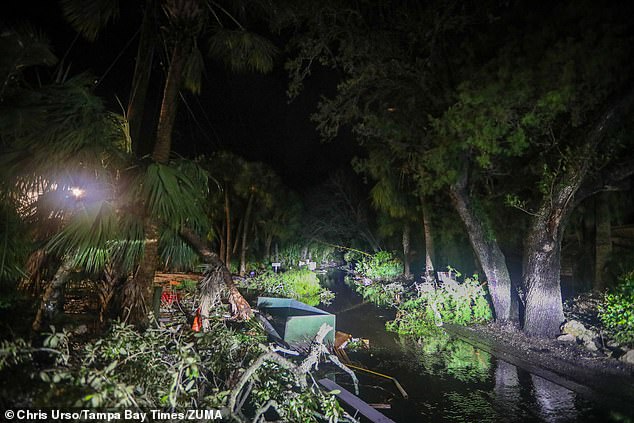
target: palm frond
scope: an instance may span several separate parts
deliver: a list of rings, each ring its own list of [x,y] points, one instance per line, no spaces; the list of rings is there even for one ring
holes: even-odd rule
[[[0,35],[0,80],[5,87],[11,78],[27,67],[38,65],[53,65],[57,62],[57,58],[53,53],[49,41],[40,30],[30,24],[25,23],[19,24],[12,28],[5,28]]]
[[[110,256],[108,248],[110,241],[118,238],[118,230],[117,217],[114,207],[107,200],[84,206],[79,212],[75,213],[70,222],[47,243],[46,249],[59,255],[70,254],[74,256],[75,266],[79,266],[89,271],[96,271],[102,269],[108,261]]]
[[[209,55],[219,59],[223,62],[233,71],[237,72],[250,71],[257,71],[263,73],[269,72],[273,69],[274,63],[274,58],[277,53],[277,49],[268,39],[253,33],[243,30],[237,30],[219,29],[209,40]]]
[[[24,276],[24,266],[29,253],[30,243],[24,235],[26,229],[24,224],[9,203],[0,202],[0,282],[16,281]]]
[[[191,246],[184,241],[177,231],[171,228],[167,228],[161,232],[159,243],[159,248],[161,252],[161,259],[167,268],[173,271],[181,271],[194,269],[200,262],[197,252],[192,249]]]
[[[19,177],[28,178],[34,175],[45,175],[50,181],[65,174],[73,174],[90,169],[92,173],[103,171],[112,163],[121,163],[127,160],[125,127],[122,118],[106,111],[102,101],[91,93],[91,78],[86,74],[71,79],[63,84],[58,84],[38,90],[31,90],[25,94],[18,104],[2,109],[0,115],[0,136],[6,143],[5,153],[0,156],[0,167],[14,180]]]
[[[124,216],[120,216],[120,234],[119,238],[110,242],[109,247],[111,254],[112,261],[117,265],[120,272],[125,273],[132,272],[136,267],[144,253],[144,247],[145,237],[143,229],[143,223],[141,217],[129,213]]]
[[[119,0],[60,0],[61,5],[64,18],[70,23],[72,27],[89,41],[94,41],[97,37],[100,31],[111,21],[115,20],[119,14]]]
[[[172,227],[177,228],[184,224],[200,224],[204,217],[204,211],[201,206],[201,188],[190,177],[177,167],[156,163],[152,163],[147,167],[146,171],[139,176],[137,187],[133,194],[144,202],[147,212],[152,216]]]

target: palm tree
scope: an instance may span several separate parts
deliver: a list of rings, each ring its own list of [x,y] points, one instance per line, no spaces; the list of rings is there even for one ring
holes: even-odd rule
[[[275,50],[268,41],[247,31],[227,10],[218,3],[211,1],[183,0],[163,0],[162,5],[166,22],[165,43],[168,47],[169,57],[156,134],[151,156],[153,163],[149,168],[145,183],[162,183],[161,179],[152,178],[169,172],[168,164],[171,152],[173,129],[177,113],[179,90],[184,86],[194,92],[199,92],[201,88],[201,76],[203,64],[202,54],[199,49],[199,39],[205,36],[209,41],[211,55],[220,58],[235,70],[251,69],[264,72],[272,68],[272,56]],[[126,289],[135,320],[142,321],[151,298],[153,280],[158,261],[158,239],[160,220],[148,210],[143,224],[146,237],[144,255],[134,279],[127,284]],[[77,29],[88,28],[95,33],[116,14],[118,3],[95,0],[90,5],[103,12],[93,15],[96,21],[89,25],[82,20],[85,16],[86,2],[75,0],[64,0],[63,5],[70,21],[75,22]],[[249,317],[248,305],[234,287],[230,286],[231,298],[241,300],[239,304],[233,304],[234,309],[239,310],[242,317]],[[147,192],[166,192],[165,187],[149,186]],[[177,219],[169,223],[187,224]],[[191,239],[192,233],[187,231],[187,239]],[[105,8],[108,4],[112,7],[106,13]],[[139,72],[149,71],[140,68]],[[147,11],[154,10],[148,7]]]

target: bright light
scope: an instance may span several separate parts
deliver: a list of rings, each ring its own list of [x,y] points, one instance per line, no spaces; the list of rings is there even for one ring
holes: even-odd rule
[[[85,193],[85,192],[83,189],[74,187],[76,188],[71,188],[71,192],[74,197],[78,199],[82,197]]]

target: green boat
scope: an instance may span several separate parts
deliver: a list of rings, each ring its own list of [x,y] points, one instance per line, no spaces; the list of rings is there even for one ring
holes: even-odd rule
[[[257,297],[257,307],[264,318],[263,322],[268,332],[274,339],[283,341],[290,346],[294,348],[304,349],[314,339],[322,324],[326,323],[333,328],[324,339],[326,345],[334,345],[336,315],[327,312],[293,299],[269,297]]]

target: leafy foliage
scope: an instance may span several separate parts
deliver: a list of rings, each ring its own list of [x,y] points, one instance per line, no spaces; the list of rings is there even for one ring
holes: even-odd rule
[[[380,306],[396,306],[401,303],[403,294],[405,292],[405,288],[402,283],[398,282],[388,283],[374,282],[366,285],[364,284],[355,284],[357,292],[361,293],[364,299]]]
[[[611,333],[617,341],[627,344],[634,344],[634,311],[633,307],[634,301],[634,272],[624,275],[620,284],[611,292],[605,294],[604,302],[599,308],[599,316],[602,322]]]
[[[32,378],[31,390],[17,398],[14,391],[4,404],[21,404],[28,407],[86,407],[104,409],[128,407],[174,411],[196,408],[225,408],[236,373],[251,365],[261,354],[265,337],[261,328],[256,323],[237,330],[228,328],[222,321],[214,321],[212,331],[207,333],[182,332],[178,326],[153,328],[140,333],[128,325],[117,322],[106,336],[75,348],[69,334],[65,332],[49,334],[42,347],[34,347],[22,339],[0,344],[0,373],[1,377]],[[256,410],[272,399],[277,403],[277,412],[283,416],[285,421],[308,422],[317,421],[314,414],[332,416],[334,421],[343,413],[333,396],[311,389],[300,389],[291,371],[272,361],[264,363],[253,377],[251,394],[246,398],[244,409]],[[33,364],[36,357],[50,356],[52,360],[43,360],[40,366]]]
[[[461,282],[452,279],[444,281],[439,287],[427,281],[416,285],[417,293],[415,297],[404,302],[399,306],[397,316],[395,320],[387,324],[388,329],[400,333],[421,336],[431,329],[446,323],[450,323],[462,325],[485,322],[492,318],[491,308],[486,298],[487,293],[483,285],[478,281],[478,277],[476,275]]]
[[[298,269],[292,269],[284,272],[276,273],[268,271],[244,282],[250,288],[272,295],[296,299],[310,305],[316,305],[322,302],[328,302],[333,299],[334,294],[327,289],[321,287],[316,273],[307,268],[303,267]]]
[[[403,274],[403,263],[391,253],[387,251],[380,251],[371,256],[363,255],[355,265],[355,271],[361,275],[374,281],[384,281],[391,280]]]

